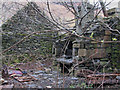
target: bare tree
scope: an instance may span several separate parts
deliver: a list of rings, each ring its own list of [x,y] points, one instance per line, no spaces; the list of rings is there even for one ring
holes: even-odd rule
[[[107,11],[106,10],[106,6],[110,4],[112,2],[106,3],[105,3],[101,0],[98,2],[94,3],[94,5],[90,4],[88,0],[83,1],[83,0],[80,1],[82,2],[75,2],[71,0],[64,2],[51,2],[48,0],[45,2],[41,2],[42,4],[35,2],[31,2],[27,1],[23,3],[19,2],[5,2],[1,3],[1,7],[2,13],[0,13],[0,17],[2,20],[2,24],[3,34],[3,50],[1,54],[0,55],[5,54],[3,55],[7,54],[12,56],[13,52],[18,55],[24,52],[30,54],[30,58],[26,59],[28,60],[32,58],[37,59],[40,55],[44,53],[45,55],[49,57],[49,54],[52,54],[52,48],[53,42],[60,41],[62,36],[63,35],[64,39],[66,39],[66,40],[60,52],[60,57],[64,56],[66,52],[72,37],[73,35],[75,41],[80,41],[80,40],[85,42],[88,41],[92,41],[98,44],[100,44],[100,47],[104,47],[108,45],[105,44],[112,43],[120,43],[120,41],[114,41],[116,40],[111,41],[108,37],[93,38],[94,30],[94,29],[98,29],[106,31],[107,35],[111,35],[115,34],[115,36],[119,36],[120,35],[120,31],[116,29],[112,28],[117,22],[113,23],[111,26],[103,21],[98,19],[99,14],[101,14],[101,10],[103,12],[104,16],[104,17],[108,17]],[[99,54],[100,53],[96,50],[93,54],[86,58],[82,57],[83,56],[80,57],[82,61],[78,62],[73,66],[72,70],[69,70],[69,75],[77,67],[81,64],[85,63],[92,60],[93,57]],[[73,51],[73,60],[75,57],[75,49],[73,48],[72,47]],[[61,15],[63,11],[60,11],[60,7],[65,10],[63,15]],[[63,62],[63,64],[63,76],[65,76],[64,72],[65,66]],[[71,17],[66,19],[66,17],[70,17],[65,15],[69,13]],[[58,35],[59,32],[65,32],[61,35]],[[63,86],[64,88],[65,79],[63,79]],[[26,60],[25,55],[23,61],[25,61]],[[87,33],[90,32],[88,36],[87,37]],[[33,56],[35,55],[35,57],[31,57]]]

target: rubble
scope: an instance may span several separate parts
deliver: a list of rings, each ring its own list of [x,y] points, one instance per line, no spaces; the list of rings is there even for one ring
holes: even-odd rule
[[[15,79],[20,82],[28,82],[33,80],[33,78],[29,76],[24,76],[20,77],[12,77]]]
[[[2,87],[2,90],[6,90],[7,89],[12,90],[12,89],[14,85],[12,84],[10,85],[5,85],[0,87],[0,90]]]
[[[17,76],[18,76],[18,77],[23,75],[24,74],[20,71],[16,70],[10,70],[9,68],[8,73],[10,76],[10,77]]]

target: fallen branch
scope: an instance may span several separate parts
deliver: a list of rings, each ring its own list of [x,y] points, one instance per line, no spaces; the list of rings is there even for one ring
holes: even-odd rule
[[[104,77],[111,76],[120,76],[120,72],[119,74],[109,74],[105,73],[103,74],[92,74],[87,76],[88,78],[97,77],[101,77],[106,76]]]

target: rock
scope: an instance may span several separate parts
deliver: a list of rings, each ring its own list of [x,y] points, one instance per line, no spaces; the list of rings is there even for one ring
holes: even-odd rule
[[[51,71],[51,69],[49,68],[45,68],[45,72],[48,73],[52,72]]]
[[[49,78],[49,81],[53,81],[54,79],[53,78]]]
[[[52,71],[52,74],[57,74],[57,71]]]
[[[77,80],[79,79],[75,77],[71,77],[71,80]]]
[[[44,88],[42,86],[38,86],[38,88]]]
[[[38,78],[39,75],[30,75],[36,78]]]
[[[8,81],[6,80],[5,79],[3,83],[2,81],[2,85],[4,85],[8,84]]]
[[[10,85],[5,85],[1,88],[4,88],[2,90],[6,89],[5,90],[8,88],[9,90],[13,90],[12,89],[14,85],[12,84]]]
[[[27,71],[22,71],[23,74],[27,74]]]
[[[45,71],[40,70],[38,71],[36,71],[35,74],[45,73],[43,72]]]
[[[29,88],[36,88],[36,84],[29,84]]]
[[[46,88],[52,88],[52,86],[46,86]]]
[[[42,78],[47,79],[49,77],[44,77]]]
[[[120,76],[117,76],[116,79],[120,80]]]
[[[2,77],[0,80],[0,83],[3,83],[5,81]]]
[[[20,71],[16,70],[8,70],[8,74],[12,77],[13,76],[22,76],[24,74]]]
[[[64,82],[62,80],[57,83],[60,85]]]

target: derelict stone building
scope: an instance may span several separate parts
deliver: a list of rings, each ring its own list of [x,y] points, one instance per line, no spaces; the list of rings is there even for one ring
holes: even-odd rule
[[[117,28],[120,32],[119,25],[120,20],[119,18],[115,16],[112,18],[107,17],[106,20],[101,21],[97,20],[98,19],[93,20],[94,16],[94,12],[92,11],[90,11],[92,12],[85,16],[81,23],[79,23],[79,19],[77,22],[76,31],[80,36],[82,33],[83,37],[84,38],[77,37],[73,35],[69,36],[66,36],[70,38],[62,39],[61,41],[57,42],[56,43],[55,55],[60,58],[58,60],[59,62],[63,62],[67,65],[72,63],[73,64],[75,59],[76,60],[80,61],[83,60],[88,60],[88,61],[78,67],[85,67],[91,70],[92,70],[99,64],[100,64],[101,68],[104,62],[104,64],[107,63],[108,61],[112,62],[108,65],[112,65],[111,66],[113,70],[115,67],[119,69],[120,63],[119,59],[120,54],[119,49],[120,49],[119,44],[120,37],[118,32],[114,31],[111,30],[105,23],[109,24],[110,25],[115,24],[111,27],[114,29],[116,29]],[[80,15],[81,17],[85,15],[87,12],[83,10],[81,5],[80,10]],[[88,4],[87,3],[86,8],[89,11],[92,7],[92,5]],[[86,26],[86,24],[91,25],[87,28],[82,28]],[[116,22],[118,23],[114,24],[114,20],[118,21]],[[66,49],[64,49],[64,48],[66,44]],[[106,42],[108,43],[103,43]],[[94,65],[95,67],[93,67]]]
[[[54,26],[48,21],[40,15],[40,13],[44,16],[46,16],[47,17],[44,12],[45,11],[43,11],[38,7],[36,3],[32,2],[29,3],[21,9],[14,15],[2,25],[3,34],[2,40],[3,38],[2,42],[3,50],[6,49],[14,44],[20,40],[24,37],[28,35],[33,32],[41,31],[46,30],[50,30],[52,29],[53,31]],[[49,42],[49,38],[50,40],[52,37],[51,33],[48,34],[44,33],[38,33],[40,34],[35,34],[30,37],[20,44],[16,46],[17,47],[10,50],[9,49],[9,53],[13,54],[11,53],[15,52],[17,54],[21,53],[25,53],[30,51],[34,52],[35,50],[42,53],[48,52],[49,53],[52,51],[48,51],[51,50],[52,43],[51,41]],[[46,51],[44,52],[40,52],[44,50],[41,49],[46,49],[48,48],[50,49]],[[47,44],[48,42],[50,43],[48,44]]]

